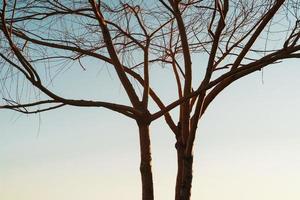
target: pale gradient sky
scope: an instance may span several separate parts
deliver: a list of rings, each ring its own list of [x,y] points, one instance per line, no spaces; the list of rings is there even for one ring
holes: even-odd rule
[[[194,177],[192,195],[192,200],[267,200],[295,200],[300,198],[300,128],[299,124],[300,114],[300,75],[299,62],[290,61],[264,69],[264,85],[261,81],[261,72],[256,73],[237,82],[222,93],[211,106],[200,123],[195,148]],[[106,110],[68,107],[41,114],[40,129],[38,115],[25,116],[9,111],[0,110],[0,200],[97,200],[102,199],[115,200],[120,199],[141,200],[139,168],[139,152],[137,127],[133,121]],[[151,124],[155,196],[157,200],[173,199],[176,173],[176,154],[174,146],[175,138],[161,119]],[[97,75],[94,71],[82,72],[75,68],[58,77],[58,83],[65,83],[60,87],[64,94],[73,96],[87,95],[103,97],[109,95],[116,101],[123,98],[123,93],[118,84],[106,84],[110,79],[104,69]],[[168,91],[168,79],[162,71],[154,84],[158,86],[164,83],[162,92],[166,96],[171,96],[175,93]],[[86,83],[97,81],[98,90],[86,89]],[[70,79],[75,71],[86,74],[79,79]],[[69,76],[69,82],[63,82],[65,76]],[[163,69],[167,75],[169,69]]]

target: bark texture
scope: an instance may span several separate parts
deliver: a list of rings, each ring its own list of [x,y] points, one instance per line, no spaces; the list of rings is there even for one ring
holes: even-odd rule
[[[150,140],[149,125],[145,124],[138,124],[139,128],[140,144],[140,154],[141,156],[140,169],[142,184],[142,200],[152,200],[154,199],[153,180],[151,164],[152,157],[151,159],[151,150],[150,146],[151,146]]]
[[[181,187],[180,194],[180,200],[190,200],[191,194],[192,183],[193,175],[193,169],[192,171],[193,165],[193,156],[191,155],[189,156],[184,156],[183,159],[183,171]]]
[[[177,171],[177,175],[175,191],[175,200],[180,200],[181,187],[183,171],[183,162],[184,148],[183,144],[179,141],[178,140],[175,146],[177,151],[177,167],[178,165]]]
[[[175,196],[175,200],[190,200],[191,194],[192,185],[193,173],[193,155],[188,156],[184,155],[183,151],[177,147],[177,158],[178,166],[176,183]]]

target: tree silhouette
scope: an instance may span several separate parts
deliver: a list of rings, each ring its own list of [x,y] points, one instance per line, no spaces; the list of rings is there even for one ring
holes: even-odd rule
[[[283,60],[300,57],[300,26],[299,15],[300,5],[298,1],[270,0],[263,1],[193,0],[123,1],[119,0],[113,1],[51,1],[51,0],[11,2],[2,1],[0,32],[1,79],[3,100],[0,108],[13,110],[27,114],[37,113],[52,110],[64,106],[93,107],[102,107],[119,113],[136,121],[139,130],[141,163],[140,168],[142,183],[142,200],[154,200],[149,127],[151,122],[163,116],[176,138],[177,162],[178,166],[175,200],[189,200],[191,195],[193,158],[193,149],[198,123],[207,108],[217,95],[233,82],[247,75]],[[47,74],[53,66],[63,67],[62,61],[79,64],[84,70],[88,70],[81,60],[94,59],[114,70],[130,102],[130,105],[107,101],[67,98],[52,90],[48,83],[56,82],[53,76],[47,79]],[[159,89],[155,91],[151,86],[152,77],[151,68],[160,66],[170,68],[175,80],[174,90],[177,90],[178,95],[171,104],[166,104],[159,94]],[[24,84],[28,84],[35,91],[29,99],[24,97]],[[178,107],[178,123],[169,112]],[[195,56],[201,57],[201,63],[192,62]],[[157,108],[148,105],[154,102]],[[203,73],[198,73],[200,68]]]

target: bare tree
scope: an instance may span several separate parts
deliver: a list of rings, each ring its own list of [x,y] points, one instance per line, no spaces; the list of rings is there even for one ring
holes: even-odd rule
[[[181,1],[167,1],[159,0],[162,4],[175,18],[178,28],[178,35],[182,49],[180,53],[183,57],[182,67],[184,72],[183,80],[177,84],[179,97],[187,98],[197,92],[197,95],[182,103],[180,107],[178,126],[178,132],[174,132],[177,140],[176,146],[178,161],[178,170],[176,188],[176,200],[190,200],[192,183],[193,147],[198,123],[208,106],[219,93],[233,82],[249,74],[276,63],[282,60],[292,58],[300,58],[300,47],[299,43],[300,31],[299,11],[300,9],[298,1],[286,1],[282,0],[270,1],[216,1],[212,2],[206,1],[188,1],[184,3]],[[207,55],[206,69],[199,85],[193,88],[192,78],[199,80],[199,76],[192,73],[193,66],[191,56],[199,51]],[[206,11],[206,17],[201,16],[198,20],[207,20],[205,29],[198,33],[188,31],[195,26],[189,26],[185,23],[192,20],[191,16],[195,18]],[[176,65],[180,65],[176,58],[177,51],[176,46],[178,41],[171,39],[170,42],[176,48],[170,48],[172,62]],[[169,109],[168,107],[164,110],[154,114],[154,119]],[[192,48],[195,44],[198,46],[205,43],[198,51]]]
[[[151,160],[149,126],[151,122],[163,116],[176,138],[177,161],[178,167],[175,194],[175,200],[190,200],[192,186],[193,148],[198,124],[206,109],[218,94],[235,81],[247,75],[287,59],[300,58],[300,24],[299,16],[300,4],[297,0],[236,1],[222,0],[208,1],[202,0],[114,1],[54,1],[48,0],[15,2],[3,1],[2,5],[0,26],[1,30],[0,46],[3,104],[0,108],[5,108],[28,114],[52,110],[62,106],[101,107],[120,113],[135,120],[139,129],[141,160],[140,168],[142,181],[143,200],[154,199]],[[84,69],[89,69],[81,62],[86,59],[95,59],[107,64],[114,70],[130,102],[130,105],[88,99],[82,100],[63,97],[51,90],[47,81],[45,72],[62,61],[77,63]],[[177,90],[178,96],[173,98],[174,102],[166,105],[158,92],[151,89],[151,68],[159,66],[169,67],[172,71],[176,83],[172,89]],[[39,93],[28,101],[22,96],[24,87],[19,87],[21,77]],[[178,107],[177,124],[169,112]],[[193,63],[193,56],[201,57],[202,63]],[[202,69],[203,74],[194,73],[196,68]],[[149,102],[154,102],[158,108],[149,107]]]
[[[153,185],[151,165],[150,138],[149,134],[150,114],[148,109],[149,85],[149,71],[148,64],[144,66],[143,76],[123,64],[129,57],[122,60],[119,55],[127,56],[127,53],[134,54],[142,51],[144,63],[149,63],[149,46],[150,40],[164,26],[159,24],[146,31],[138,6],[132,6],[126,3],[121,3],[109,6],[101,2],[92,1],[37,1],[9,2],[3,1],[1,13],[1,62],[3,70],[3,86],[4,105],[0,108],[5,108],[28,114],[52,110],[67,105],[85,107],[103,107],[120,113],[135,120],[139,128],[140,138],[141,162],[140,167],[142,182],[142,194],[144,200],[153,199]],[[69,60],[73,62],[77,62],[84,68],[80,61],[88,57],[104,61],[100,64],[108,63],[113,67],[125,91],[132,106],[124,105],[116,103],[93,100],[82,100],[65,98],[50,90],[45,79],[46,75],[41,72],[44,64],[52,66],[63,60]],[[6,90],[6,80],[18,78],[22,76],[39,92],[40,100],[23,103],[24,99],[21,95],[23,88],[14,83],[17,95],[13,98],[10,90]],[[128,76],[131,76],[140,82],[143,87],[142,97],[139,96]],[[112,19],[112,21],[105,20],[107,18]]]

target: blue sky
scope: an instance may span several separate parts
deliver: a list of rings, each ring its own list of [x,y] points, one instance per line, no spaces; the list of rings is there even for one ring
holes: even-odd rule
[[[299,64],[294,60],[272,66],[264,71],[264,84],[262,84],[260,71],[237,82],[225,90],[213,103],[200,123],[194,151],[195,155],[193,195],[192,199],[211,200],[228,199],[233,200],[298,199],[300,195],[298,188],[300,181],[300,149],[299,120],[300,116]],[[139,152],[137,128],[135,122],[108,110],[67,107],[39,115],[27,116],[4,110],[0,110],[0,200],[7,200],[63,200],[127,199],[136,200],[140,199]],[[153,165],[156,200],[173,199],[176,171],[175,138],[161,119],[151,124],[151,130],[153,157]],[[114,101],[127,102],[118,83],[107,75],[107,71],[96,69],[85,72],[76,67],[57,77],[56,90],[66,95],[100,97],[110,96]],[[168,73],[168,69],[164,69],[160,74],[156,74],[154,85],[164,84],[160,91],[165,97],[174,95],[168,88],[168,79],[163,75]],[[72,78],[78,73],[84,73],[80,79]],[[95,89],[87,85],[96,80]]]
[[[300,78],[299,62],[293,60],[271,66],[264,70],[263,82],[261,72],[257,72],[236,82],[219,95],[211,105],[200,122],[194,150],[195,155],[192,200],[254,200],[283,200],[300,199],[300,171],[300,134],[299,120],[300,106]],[[139,170],[139,147],[137,127],[134,121],[105,109],[93,108],[65,107],[39,115],[25,115],[5,110],[0,110],[0,200],[81,200],[118,199],[141,200],[141,186]],[[64,97],[93,99],[128,104],[128,100],[114,72],[97,61],[82,59],[82,63],[88,69],[84,72],[80,66],[74,65],[56,77],[50,88]],[[156,200],[174,199],[174,193],[176,174],[176,163],[175,138],[161,118],[151,124],[151,131],[155,196]],[[176,90],[172,89],[175,80],[170,68],[152,67],[151,72],[151,85],[167,103],[176,99]],[[205,60],[194,56],[193,63],[197,77],[203,71]],[[195,85],[199,85],[199,76],[193,80]],[[58,70],[53,68],[52,75]],[[268,45],[281,44],[274,42]]]

